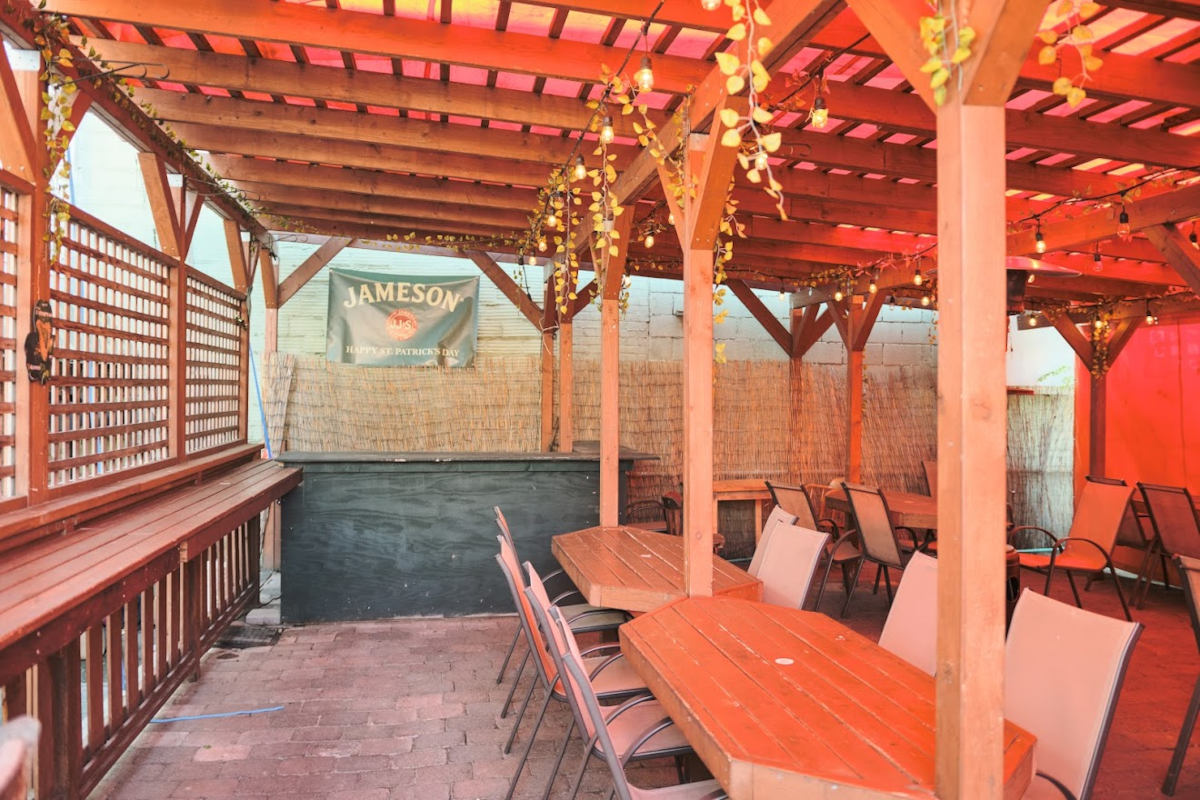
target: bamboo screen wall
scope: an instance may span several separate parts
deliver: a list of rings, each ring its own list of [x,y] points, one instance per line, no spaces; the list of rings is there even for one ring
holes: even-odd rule
[[[16,433],[16,336],[18,229],[17,194],[8,187],[0,186],[0,498],[9,498],[15,495]]]
[[[56,487],[167,458],[169,258],[137,243],[73,208],[57,263],[51,264],[51,297],[54,311],[55,363],[50,394],[50,486]]]
[[[536,451],[539,442],[540,376],[537,359],[480,359],[474,369],[367,369],[328,363],[320,357],[272,354],[263,375],[270,438],[277,449],[320,451],[366,450],[423,451]],[[798,385],[790,389],[788,363],[775,361],[730,362],[716,367],[714,453],[716,478],[753,477],[820,484],[845,475],[846,446],[844,366],[803,364]],[[933,458],[936,447],[936,371],[930,367],[867,366],[864,379],[864,481],[887,487],[925,492],[921,461]],[[1010,395],[1009,473],[1016,519],[1065,531],[1072,511],[1072,395]],[[654,497],[678,485],[682,460],[681,364],[677,362],[624,362],[621,366],[621,441],[625,447],[659,456],[657,461],[641,461],[631,478],[630,499]],[[599,438],[599,372],[595,361],[576,361],[575,440]],[[789,422],[789,391],[795,391],[797,416]]]

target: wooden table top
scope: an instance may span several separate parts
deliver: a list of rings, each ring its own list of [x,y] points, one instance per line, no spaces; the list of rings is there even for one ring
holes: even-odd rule
[[[619,629],[623,652],[732,800],[791,800],[798,797],[841,798],[935,798],[935,683],[932,677],[824,614],[733,599],[690,597],[637,618]],[[1005,798],[1019,798],[1032,777],[1034,736],[1006,722]]]
[[[883,493],[892,517],[893,524],[918,529],[937,530],[937,499],[931,496],[901,491],[884,489]],[[825,494],[825,503],[827,508],[844,512],[848,514],[852,513],[849,501],[842,490],[838,489]]]
[[[721,499],[737,499],[723,497],[727,495],[749,495],[744,499],[770,499],[770,494],[764,479],[730,479],[726,480],[713,480],[713,494]]]
[[[624,526],[591,528],[552,537],[552,553],[590,604],[639,612],[650,611],[684,596],[683,561],[683,538]],[[761,583],[741,569],[714,555],[713,593],[757,600],[761,598]]]

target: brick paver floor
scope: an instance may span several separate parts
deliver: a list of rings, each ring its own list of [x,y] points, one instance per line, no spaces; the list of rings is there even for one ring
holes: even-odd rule
[[[451,619],[428,618],[290,627],[275,646],[209,653],[199,682],[185,685],[158,715],[164,719],[283,706],[281,710],[239,716],[151,724],[92,796],[131,800],[174,798],[286,798],[458,800],[502,798],[516,758],[500,754],[510,723],[497,716],[507,688],[495,686],[495,672],[516,622],[514,617],[475,617]],[[1134,615],[1147,626],[1134,655],[1098,779],[1094,800],[1131,800],[1157,797],[1200,662],[1180,593],[1155,590],[1145,608]],[[553,755],[569,720],[566,708],[553,706],[518,792],[519,799],[540,797]],[[878,636],[886,612],[882,596],[872,597],[865,578],[846,622],[867,635]],[[1185,763],[1176,798],[1200,798],[1200,735]],[[1089,609],[1116,615],[1120,611],[1111,584],[1100,583],[1083,597]],[[603,765],[593,762],[580,796],[589,800],[607,797],[609,784]],[[639,768],[634,781],[648,786],[668,780],[673,769],[659,765]],[[836,615],[844,596],[832,581],[821,610]],[[577,737],[567,757],[568,772],[577,764],[582,749]],[[1056,581],[1055,597],[1069,597],[1065,581]],[[565,795],[567,780],[560,776],[556,790]]]

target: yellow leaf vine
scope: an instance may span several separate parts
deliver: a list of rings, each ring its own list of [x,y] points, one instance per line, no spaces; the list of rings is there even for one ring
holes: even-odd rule
[[[757,0],[725,0],[730,7],[733,21],[725,36],[736,44],[732,50],[715,53],[718,69],[726,78],[726,91],[730,97],[747,90],[747,110],[744,115],[730,107],[722,108],[719,117],[724,130],[721,140],[722,145],[738,148],[738,161],[750,182],[762,186],[765,192],[774,199],[781,219],[787,219],[783,201],[782,186],[771,170],[770,155],[779,149],[782,136],[780,132],[767,132],[767,127],[774,117],[759,96],[769,85],[771,77],[762,60],[775,45],[761,30],[771,25],[770,18]]]
[[[926,0],[935,13],[931,16],[922,16],[919,21],[919,32],[922,45],[930,57],[921,67],[921,72],[928,74],[935,104],[941,106],[947,98],[947,84],[954,71],[961,79],[961,70],[956,69],[972,55],[970,47],[977,35],[971,26],[959,26],[957,16],[957,3],[950,0],[950,17],[943,13],[943,0]]]
[[[62,68],[71,68],[73,64],[72,52],[65,46],[68,35],[66,17],[58,14],[38,14],[31,18],[34,43],[38,49],[41,62],[39,81],[42,86],[40,120],[43,124],[42,136],[46,159],[43,174],[51,190],[47,192],[46,218],[47,226],[42,238],[47,242],[47,260],[52,264],[59,262],[62,245],[70,220],[70,205],[54,191],[55,186],[64,186],[69,179],[71,166],[67,154],[74,126],[71,120],[71,111],[77,90],[75,83],[59,81],[56,86],[53,78],[60,77]],[[45,0],[38,7],[44,8]]]
[[[1087,97],[1084,85],[1104,61],[1093,53],[1094,34],[1084,20],[1093,16],[1101,10],[1101,6],[1091,0],[1059,0],[1054,5],[1054,16],[1060,20],[1057,24],[1052,23],[1039,30],[1037,36],[1042,45],[1038,53],[1038,63],[1046,66],[1059,62],[1061,72],[1064,63],[1062,51],[1069,48],[1075,51],[1079,61],[1079,71],[1071,75],[1062,74],[1053,82],[1052,92],[1065,98],[1069,106],[1075,108]],[[1065,25],[1065,30],[1059,32],[1058,25]]]

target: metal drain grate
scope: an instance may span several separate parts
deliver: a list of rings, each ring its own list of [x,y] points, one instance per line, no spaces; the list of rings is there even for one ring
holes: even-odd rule
[[[243,649],[257,647],[272,646],[277,642],[281,634],[281,629],[267,626],[255,626],[242,625],[238,626],[231,626],[217,641],[214,646],[218,648],[233,649]]]

